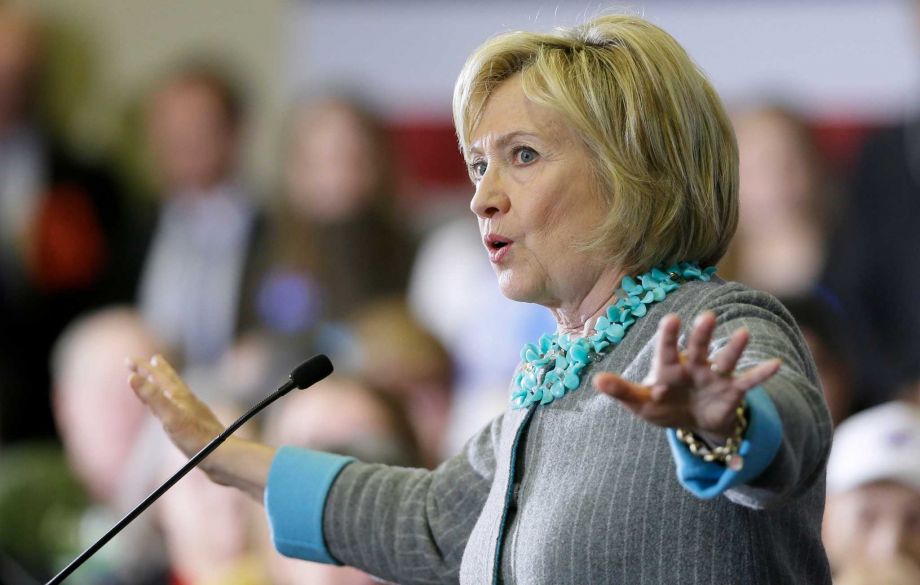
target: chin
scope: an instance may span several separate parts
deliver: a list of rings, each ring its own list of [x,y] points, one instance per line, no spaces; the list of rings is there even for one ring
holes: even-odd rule
[[[513,301],[519,302],[538,303],[540,287],[536,286],[527,279],[515,274],[509,270],[504,270],[498,273],[498,280],[499,288],[503,296]]]

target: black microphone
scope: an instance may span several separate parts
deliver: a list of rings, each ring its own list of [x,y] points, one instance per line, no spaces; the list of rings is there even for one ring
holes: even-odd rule
[[[273,393],[258,403],[235,421],[197,453],[178,471],[127,514],[104,535],[71,562],[45,585],[58,585],[151,505],[155,501],[218,447],[247,421],[277,399],[285,395],[295,388],[305,389],[333,373],[333,365],[327,356],[319,354],[303,362],[292,371],[288,380]]]

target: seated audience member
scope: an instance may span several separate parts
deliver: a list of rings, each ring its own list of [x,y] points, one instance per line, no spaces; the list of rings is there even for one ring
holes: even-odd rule
[[[853,381],[850,354],[844,341],[845,330],[841,325],[841,317],[828,300],[816,295],[783,299],[783,304],[787,307],[795,319],[814,359],[822,389],[835,427],[853,411]]]
[[[833,225],[835,207],[824,164],[804,122],[796,113],[778,106],[764,106],[751,109],[734,116],[733,121],[739,149],[740,207],[738,228],[727,255],[720,264],[720,271],[727,280],[736,280],[781,296],[797,296],[810,293],[818,283],[825,265],[827,236]]]
[[[241,99],[232,83],[213,68],[191,66],[172,73],[158,83],[147,104],[147,132],[154,170],[160,185],[162,204],[148,249],[140,283],[139,300],[142,313],[162,340],[191,366],[209,365],[221,357],[235,338],[257,256],[259,237],[259,211],[239,168],[244,115]]]
[[[824,540],[833,571],[837,576],[864,571],[866,567],[883,567],[889,564],[903,561],[914,565],[913,570],[920,570],[920,409],[905,402],[891,402],[854,415],[842,423],[836,431],[827,473],[828,496],[824,524]],[[878,580],[871,583],[881,585],[889,582]]]
[[[372,462],[406,466],[416,465],[420,461],[417,440],[401,404],[382,391],[356,378],[335,375],[311,387],[308,391],[289,394],[284,400],[284,406],[271,412],[266,425],[265,438],[271,445],[292,444],[365,458]]]
[[[257,522],[261,522],[258,505],[237,491],[217,485],[209,481],[202,471],[196,469],[191,472],[162,497],[155,510],[156,518],[162,530],[169,562],[170,585],[269,585],[268,576],[258,555],[258,538]],[[188,460],[176,449],[169,446],[160,471],[159,481],[164,481]],[[226,405],[218,409],[220,418],[229,422],[241,414]],[[239,432],[240,436],[250,435],[245,427]]]
[[[404,293],[413,254],[411,238],[393,215],[396,188],[390,151],[378,122],[355,102],[338,96],[307,102],[294,114],[287,156],[285,196],[276,211],[273,232],[272,258],[260,285],[256,311],[257,322],[263,327],[285,338],[311,338],[318,323],[343,320],[352,311],[375,299]]]
[[[306,392],[293,393],[286,397],[284,406],[270,412],[265,439],[272,445],[290,444],[358,457],[366,461],[393,465],[412,466],[419,464],[418,451],[405,414],[390,397],[356,380],[335,376],[321,382]],[[278,555],[266,541],[265,550],[274,585],[371,585],[376,582],[364,573],[353,568],[301,562]]]
[[[39,89],[47,59],[42,26],[35,17],[22,9],[0,1],[0,443],[54,435],[49,398],[50,376],[47,359],[52,343],[71,318],[84,311],[119,296],[114,260],[123,209],[120,196],[108,171],[73,156],[61,140],[51,132],[38,107]]]
[[[356,312],[347,324],[355,342],[347,348],[352,357],[350,365],[357,375],[389,394],[403,406],[415,434],[419,439],[422,461],[427,466],[433,468],[449,454],[446,442],[451,410],[453,386],[453,364],[443,345],[413,317],[403,301],[395,299],[373,303]]]
[[[55,344],[53,356],[53,402],[55,418],[69,464],[89,493],[93,505],[83,515],[78,553],[102,534],[151,490],[156,478],[157,459],[168,446],[157,434],[155,424],[151,426],[142,406],[126,387],[123,371],[125,357],[155,353],[161,348],[140,316],[132,309],[116,307],[104,309],[79,318],[69,325]],[[142,516],[99,553],[87,567],[119,583],[156,583],[161,581],[162,555],[158,537],[149,518]]]

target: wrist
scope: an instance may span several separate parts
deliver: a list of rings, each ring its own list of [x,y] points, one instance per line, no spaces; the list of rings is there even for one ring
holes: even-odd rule
[[[739,452],[748,425],[747,405],[745,400],[740,405],[735,409],[733,430],[726,436],[719,432],[681,429],[676,429],[676,436],[679,441],[685,444],[692,454],[708,462],[722,463],[738,472],[743,465],[744,461]]]
[[[723,445],[733,436],[734,426],[731,430],[725,431],[715,431],[693,430],[692,432],[710,448]]]
[[[686,427],[688,431],[711,446],[718,446],[723,445],[730,439],[739,440],[747,428],[747,402],[743,397],[738,404],[726,413],[722,419],[717,421],[709,420],[705,426],[699,424]]]
[[[231,437],[204,461],[201,467],[211,480],[218,484],[239,489],[261,502],[269,471],[275,453],[274,449],[262,444],[235,437]]]

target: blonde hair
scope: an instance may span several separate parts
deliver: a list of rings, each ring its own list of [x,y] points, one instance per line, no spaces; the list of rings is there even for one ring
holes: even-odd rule
[[[630,273],[685,260],[695,260],[707,265],[716,263],[723,255],[735,231],[738,213],[738,154],[731,124],[719,97],[703,73],[669,34],[639,17],[623,15],[606,15],[572,28],[558,29],[553,33],[512,32],[488,40],[469,57],[456,83],[452,109],[461,149],[467,158],[470,138],[493,91],[508,78],[519,73],[523,91],[529,100],[557,111],[572,125],[592,154],[599,191],[608,203],[609,215],[588,246],[606,255],[620,268]]]

